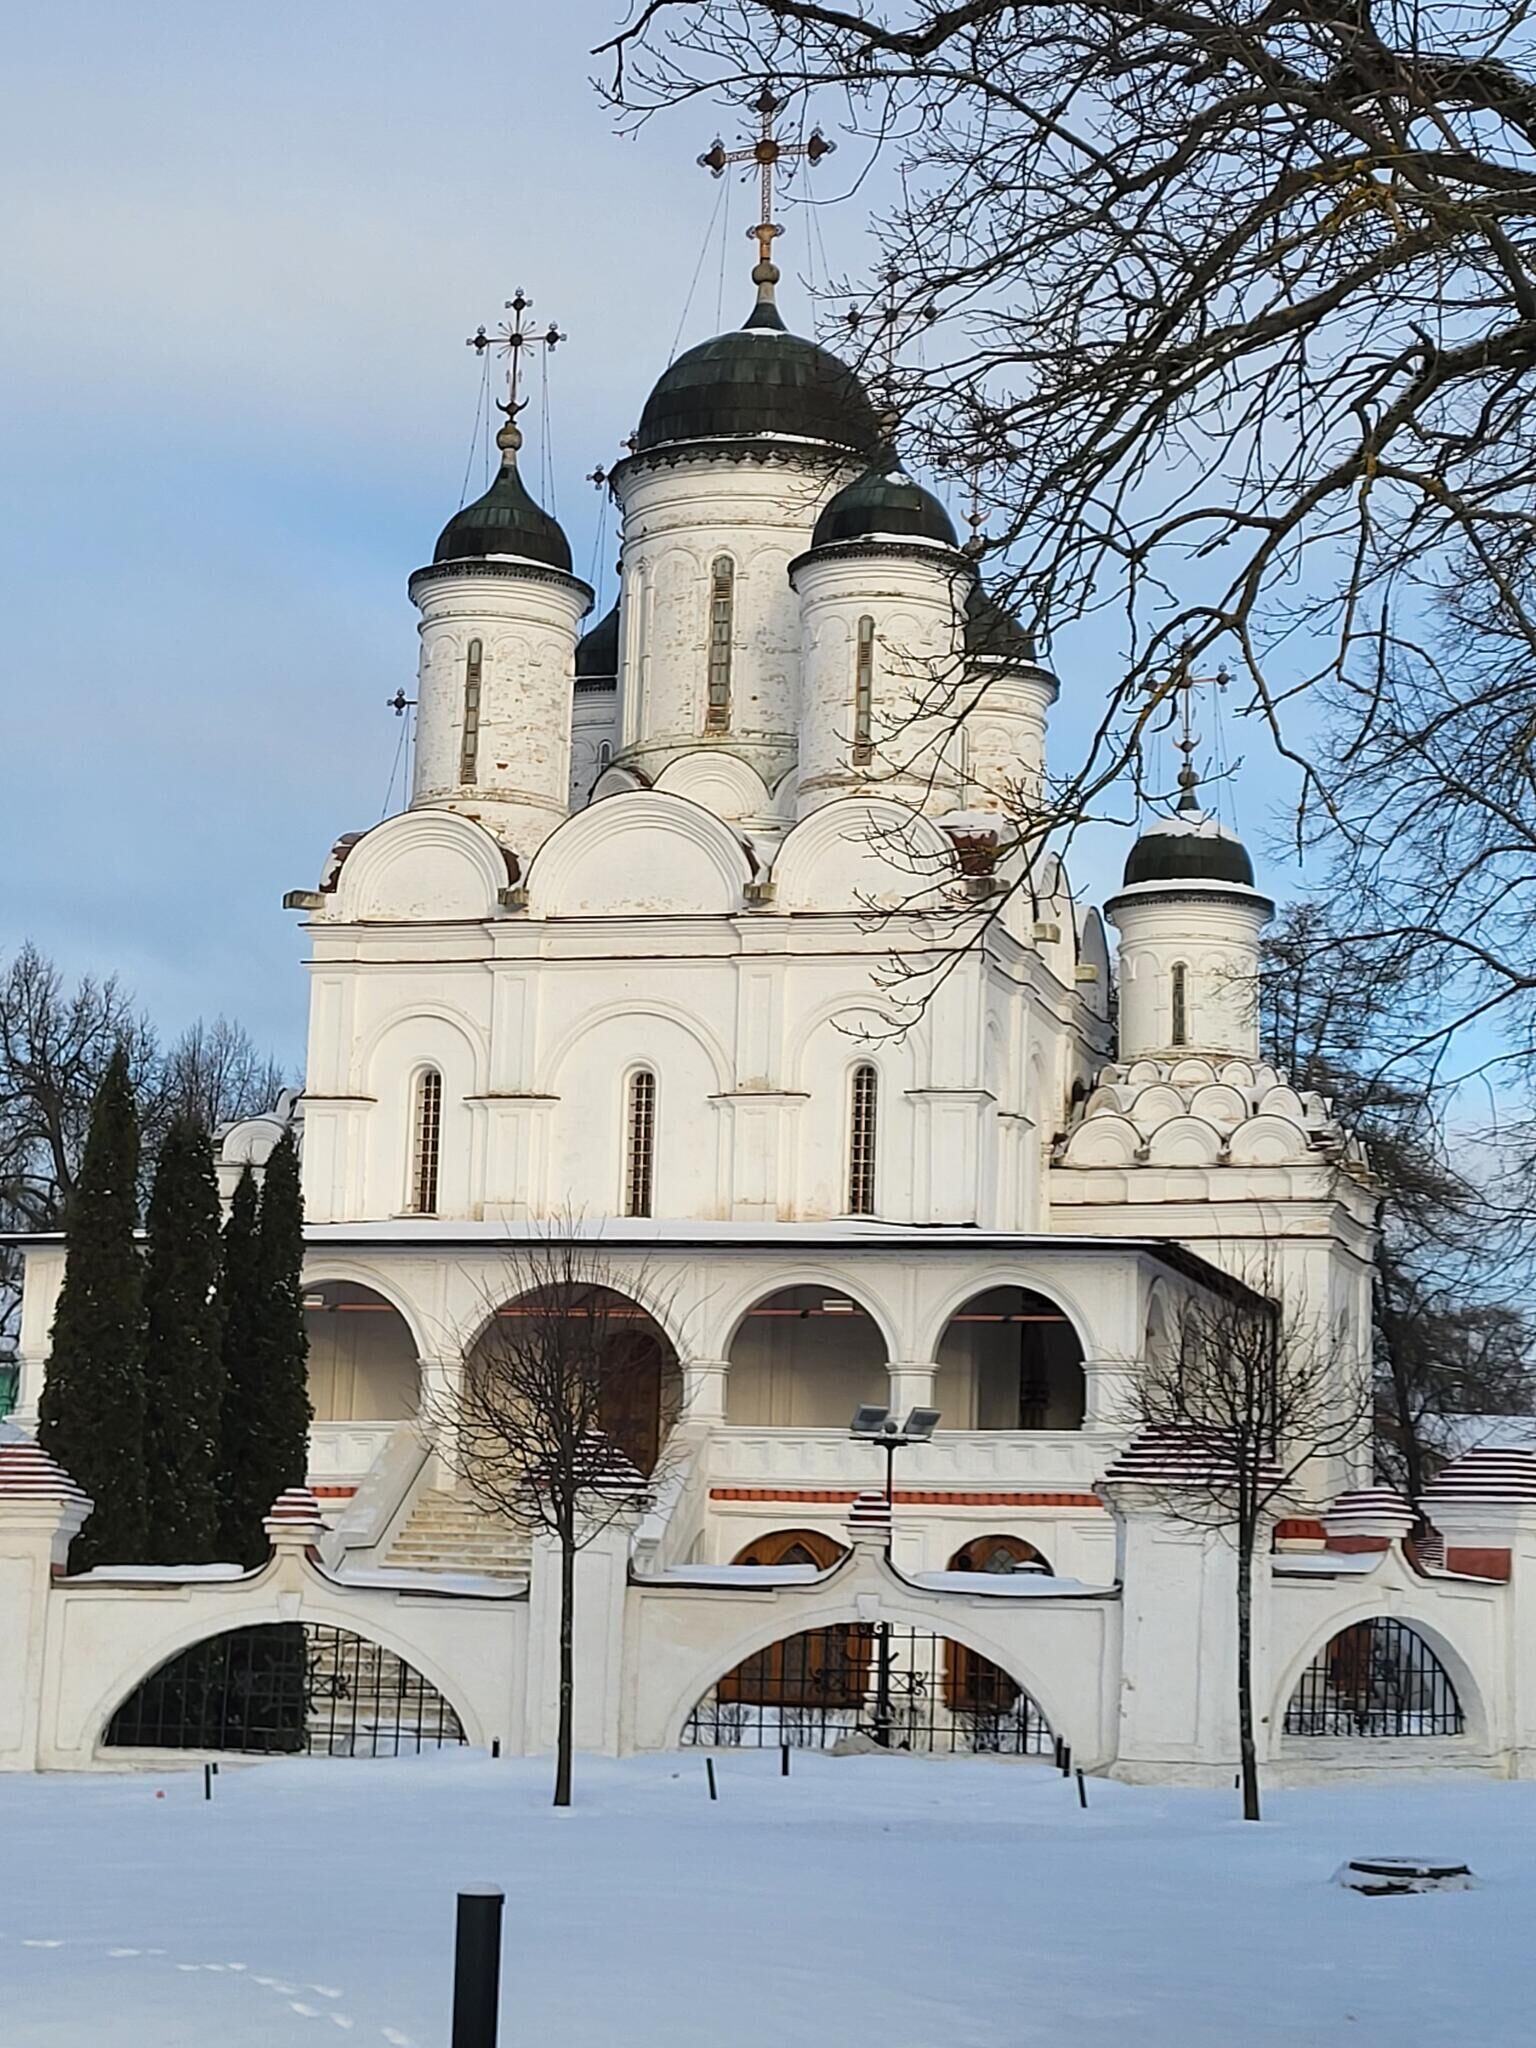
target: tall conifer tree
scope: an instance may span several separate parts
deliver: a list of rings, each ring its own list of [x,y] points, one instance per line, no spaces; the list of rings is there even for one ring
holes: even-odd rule
[[[310,1408],[300,1273],[303,1253],[302,1206],[297,1151],[287,1133],[268,1159],[259,1206],[253,1177],[247,1169],[239,1185],[225,1238],[224,1514],[222,1548],[226,1557],[253,1567],[264,1561],[269,1551],[261,1523],[282,1490],[303,1484],[307,1475]]]
[[[66,1268],[54,1324],[48,1373],[39,1408],[39,1442],[94,1500],[94,1511],[71,1549],[73,1569],[143,1559],[146,1522],[143,1270],[135,1238],[140,1147],[138,1116],[126,1052],[121,1048],[112,1056],[94,1102],[79,1173],[65,1216]]]
[[[212,1150],[206,1130],[192,1117],[175,1118],[162,1143],[147,1215],[145,1464],[148,1505],[147,1555],[161,1563],[209,1562],[217,1557],[220,1528],[220,1439],[223,1367],[218,1289],[220,1262],[220,1210]]]

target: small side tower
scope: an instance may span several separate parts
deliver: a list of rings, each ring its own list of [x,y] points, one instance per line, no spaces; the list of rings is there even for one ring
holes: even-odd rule
[[[965,671],[967,808],[982,811],[1010,811],[1039,802],[1044,779],[1048,715],[1060,692],[1056,677],[1039,661],[1034,638],[977,580],[967,598],[964,629]]]
[[[569,812],[575,651],[581,621],[593,603],[592,589],[571,573],[571,550],[562,528],[531,497],[518,472],[517,369],[522,348],[550,338],[530,336],[521,326],[529,302],[519,297],[510,303],[518,322],[500,337],[512,363],[505,423],[496,437],[502,465],[488,492],[451,518],[437,541],[432,563],[411,576],[408,592],[422,615],[412,807],[449,807],[475,817],[525,860]]]
[[[1260,933],[1273,914],[1274,903],[1256,890],[1248,851],[1197,799],[1198,775],[1185,763],[1177,812],[1152,824],[1139,836],[1126,862],[1122,890],[1104,906],[1118,933],[1118,1055],[1122,1064],[1144,1056],[1175,1060],[1187,1052],[1255,1060],[1259,1053],[1258,984]]]
[[[905,474],[888,445],[874,465],[832,497],[817,520],[810,549],[789,566],[800,607],[802,657],[798,811],[800,817],[839,797],[879,793],[931,812],[953,811],[962,798],[960,744],[954,716],[962,700],[964,619],[976,571],[959,547],[949,515],[935,497]]]

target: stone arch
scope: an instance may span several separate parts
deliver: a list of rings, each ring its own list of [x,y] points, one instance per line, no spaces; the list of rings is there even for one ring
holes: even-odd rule
[[[782,1285],[754,1295],[735,1320],[727,1347],[726,1422],[761,1427],[844,1429],[860,1403],[885,1404],[889,1397],[890,1340],[887,1332],[859,1298],[837,1284],[818,1281]]]
[[[788,832],[773,867],[777,908],[784,911],[858,911],[863,907],[898,908],[918,896],[933,895],[953,873],[954,845],[931,819],[885,796],[839,798],[814,809]],[[886,851],[904,838],[911,844],[911,858]],[[928,891],[923,888],[924,877],[931,873],[933,879]]]
[[[407,1421],[419,1411],[421,1351],[412,1326],[396,1304],[368,1280],[305,1280],[302,1296],[308,1347],[308,1384],[315,1423]]]
[[[370,1290],[397,1312],[409,1330],[418,1358],[434,1354],[422,1319],[422,1311],[416,1301],[387,1274],[381,1273],[366,1261],[337,1255],[325,1248],[317,1248],[306,1261],[301,1284],[304,1292],[333,1283],[346,1283]]]
[[[534,1284],[500,1302],[489,1312],[465,1354],[466,1380],[495,1364],[497,1334],[504,1319],[514,1330],[518,1317],[554,1312],[595,1318],[596,1371],[599,1399],[598,1428],[644,1476],[654,1471],[662,1448],[683,1412],[682,1372],[677,1346],[650,1308],[625,1287],[600,1276],[603,1269],[595,1264],[584,1271],[579,1261],[570,1287],[544,1288],[537,1273],[527,1276]],[[563,1294],[576,1296],[575,1302],[548,1299]],[[465,1394],[473,1427],[473,1395]],[[591,1386],[583,1371],[582,1385]]]
[[[963,1278],[953,1281],[936,1306],[928,1311],[926,1324],[920,1329],[921,1344],[908,1355],[916,1358],[935,1359],[938,1345],[948,1324],[967,1301],[979,1294],[997,1288],[1021,1286],[1017,1262],[971,1270]],[[1054,1275],[1046,1282],[1030,1282],[1030,1290],[1049,1299],[1067,1318],[1086,1357],[1093,1355],[1090,1320],[1084,1302],[1076,1291]]]
[[[946,1570],[1003,1575],[1024,1565],[1048,1575],[1053,1571],[1050,1561],[1032,1542],[1016,1534],[1005,1532],[972,1537],[962,1544],[949,1559]],[[997,1556],[1006,1556],[1012,1560],[1005,1570],[994,1561]]]
[[[938,1366],[935,1400],[952,1428],[988,1430],[1080,1430],[1086,1418],[1087,1388],[1084,1347],[1072,1317],[1046,1292],[1014,1281],[972,1290],[950,1310],[932,1355]]]
[[[366,832],[353,846],[342,869],[333,899],[335,916],[346,922],[410,922],[477,921],[496,916],[499,892],[509,881],[505,854],[499,843],[480,825],[444,807],[405,811]]]
[[[799,1526],[765,1532],[752,1538],[739,1549],[731,1561],[733,1565],[758,1565],[766,1567],[809,1564],[822,1571],[830,1570],[847,1555],[847,1545],[821,1531]]]
[[[1492,1747],[1492,1737],[1483,1690],[1466,1656],[1440,1627],[1412,1607],[1383,1606],[1380,1591],[1374,1598],[1366,1597],[1355,1602],[1311,1631],[1302,1649],[1289,1661],[1275,1695],[1270,1725],[1277,1741],[1305,1741],[1311,1738],[1284,1736],[1285,1718],[1304,1676],[1318,1657],[1351,1629],[1372,1621],[1390,1621],[1414,1632],[1429,1649],[1453,1688],[1464,1719],[1464,1732],[1458,1739],[1480,1748]]]
[[[488,1739],[480,1716],[467,1704],[463,1690],[444,1670],[435,1657],[371,1614],[362,1616],[343,1603],[300,1601],[296,1608],[291,1597],[260,1593],[260,1583],[273,1571],[271,1563],[219,1596],[239,1601],[240,1611],[215,1621],[205,1607],[154,1637],[152,1648],[141,1644],[125,1668],[120,1668],[99,1691],[83,1723],[90,1732],[88,1754],[100,1758],[111,1721],[136,1691],[177,1657],[198,1644],[246,1629],[298,1622],[344,1630],[378,1647],[419,1673],[450,1706],[469,1746],[484,1747]],[[153,1611],[157,1616],[168,1611],[158,1606]]]
[[[679,1748],[684,1727],[698,1703],[719,1685],[720,1680],[750,1658],[799,1635],[858,1623],[868,1618],[854,1600],[830,1598],[831,1586],[810,1610],[793,1616],[787,1601],[775,1600],[772,1618],[737,1637],[727,1655],[715,1648],[698,1656],[686,1685],[676,1692],[665,1719],[662,1750]],[[1032,1700],[1050,1730],[1064,1727],[1064,1706],[1053,1684],[1043,1684],[1012,1650],[976,1627],[972,1619],[881,1598],[878,1620],[938,1636],[997,1667]]]
[[[543,1084],[549,1093],[557,1093],[561,1072],[573,1049],[600,1027],[616,1019],[633,1020],[661,1019],[694,1040],[709,1062],[716,1092],[727,1093],[731,1086],[731,1065],[722,1044],[702,1026],[697,1016],[679,1004],[655,997],[644,1000],[620,1000],[584,1012],[555,1044],[543,1061]],[[629,1065],[644,1063],[644,1057],[638,1050],[631,1055]]]

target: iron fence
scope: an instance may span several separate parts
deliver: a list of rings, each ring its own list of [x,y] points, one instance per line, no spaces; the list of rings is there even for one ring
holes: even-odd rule
[[[684,1745],[723,1748],[831,1748],[850,1737],[865,1736],[882,1747],[922,1753],[1040,1755],[1051,1753],[1054,1738],[1045,1718],[1023,1687],[992,1661],[945,1636],[888,1623],[849,1623],[803,1632],[759,1651],[726,1674],[696,1705],[683,1730]]]
[[[1304,1672],[1285,1712],[1284,1733],[1304,1737],[1359,1737],[1452,1736],[1464,1733],[1464,1714],[1452,1682],[1427,1642],[1413,1628],[1388,1617],[1377,1617],[1342,1630],[1329,1641]]]
[[[153,1673],[114,1713],[104,1741],[111,1747],[207,1750],[263,1755],[388,1756],[462,1744],[466,1738],[453,1708],[422,1674],[383,1647],[351,1632],[325,1625],[293,1621],[228,1631],[195,1644]]]

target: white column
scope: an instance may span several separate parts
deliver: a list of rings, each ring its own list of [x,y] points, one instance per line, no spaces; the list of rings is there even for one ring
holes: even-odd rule
[[[902,1421],[913,1406],[932,1407],[939,1405],[935,1400],[935,1380],[938,1370],[936,1363],[893,1362],[888,1366],[891,1408],[896,1419]]]
[[[682,1365],[683,1397],[681,1422],[692,1425],[715,1426],[725,1422],[729,1360],[689,1360]]]

